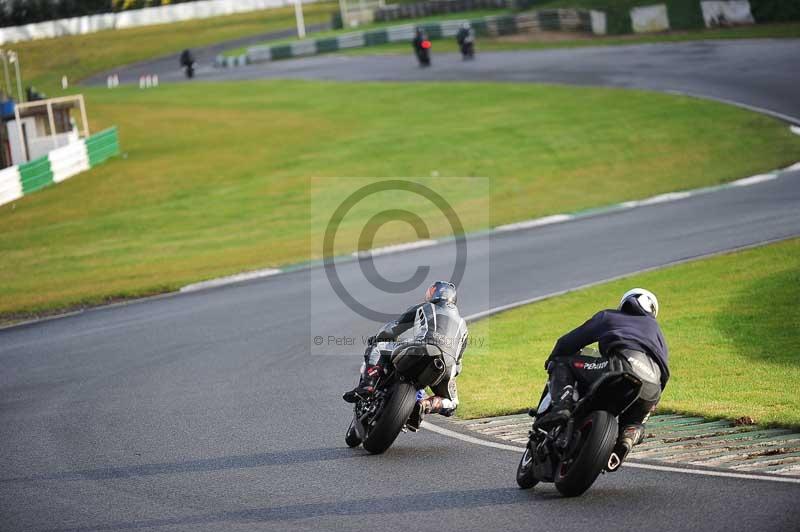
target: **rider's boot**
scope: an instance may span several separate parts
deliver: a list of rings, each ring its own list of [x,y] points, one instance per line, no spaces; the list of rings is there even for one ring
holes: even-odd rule
[[[645,433],[644,426],[640,424],[638,425],[629,425],[622,428],[614,450],[619,459],[621,465],[633,447],[643,441]]]
[[[449,417],[453,415],[455,411],[455,403],[449,399],[438,396],[431,396],[420,401],[424,414],[438,414],[447,417]]]
[[[416,402],[413,409],[406,426],[410,431],[415,432],[419,430],[425,414],[423,402],[426,397],[424,390],[419,390],[417,393]]]
[[[574,396],[574,389],[572,385],[566,385],[561,390],[560,394],[554,399],[549,411],[542,416],[537,418],[534,424],[538,427],[567,420],[570,416],[575,405]]]
[[[359,397],[363,397],[371,394],[375,391],[375,387],[383,371],[381,367],[377,365],[368,365],[361,374],[360,381],[358,385],[354,389],[344,393],[342,398],[349,403],[356,403]]]

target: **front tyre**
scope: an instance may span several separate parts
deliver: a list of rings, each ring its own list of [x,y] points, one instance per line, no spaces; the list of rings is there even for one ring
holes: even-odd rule
[[[362,443],[355,430],[354,426],[355,420],[352,420],[348,429],[345,436],[345,442],[349,447],[354,448],[358,446]]]
[[[562,495],[570,497],[581,495],[590,487],[605,467],[612,452],[618,436],[618,423],[616,417],[605,411],[594,411],[580,423],[579,428],[575,437],[579,438],[575,455],[560,463],[556,471],[555,482],[556,487]]]
[[[530,442],[529,442],[521,459],[517,469],[516,480],[520,488],[525,489],[529,489],[535,486],[540,481],[533,476],[534,464],[535,466],[534,456],[530,448]]]
[[[367,434],[363,444],[364,449],[373,454],[381,454],[390,447],[409,418],[416,402],[416,390],[413,385],[403,382],[399,382],[395,385],[392,395],[386,402],[375,424]]]

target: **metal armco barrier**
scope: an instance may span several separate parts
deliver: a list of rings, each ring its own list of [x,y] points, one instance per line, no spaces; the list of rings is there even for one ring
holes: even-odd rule
[[[575,9],[548,9],[528,12],[516,15],[501,15],[469,20],[463,19],[421,24],[431,40],[454,37],[462,24],[468,21],[478,36],[498,36],[541,31],[580,31],[598,33],[605,33],[605,16],[603,12]],[[247,53],[236,56],[217,56],[215,67],[234,67],[304,56],[335,52],[343,49],[377,45],[395,42],[410,42],[413,37],[416,24],[405,24],[368,31],[352,32],[332,37],[313,39],[273,45],[261,45],[248,48]]]

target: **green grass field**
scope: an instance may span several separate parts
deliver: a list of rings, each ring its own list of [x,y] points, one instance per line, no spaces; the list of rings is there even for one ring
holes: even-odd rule
[[[8,46],[19,53],[25,85],[31,84],[53,96],[60,94],[60,78],[65,74],[73,83],[90,75],[111,68],[171,53],[178,53],[183,49],[213,44],[227,40],[295,27],[294,8],[290,7],[176,23],[100,32],[91,34],[17,43]],[[338,4],[327,2],[304,6],[306,24],[329,22],[332,13],[338,9]]]
[[[507,312],[471,325],[470,337],[486,339],[485,345],[470,347],[466,354],[463,373],[459,381],[461,400],[459,414],[464,417],[475,417],[524,411],[537,400],[546,379],[543,364],[558,337],[580,324],[598,310],[615,306],[624,291],[634,286],[645,286],[659,297],[661,308],[659,319],[669,346],[671,377],[659,407],[660,411],[671,411],[710,417],[735,418],[748,415],[760,423],[800,427],[800,368],[798,364],[797,345],[800,316],[797,301],[800,296],[800,239],[781,243],[693,262],[639,275],[568,294]]]
[[[717,103],[646,92],[522,84],[333,83],[281,81],[161,86],[158,90],[142,91],[132,88],[86,90],[93,131],[116,123],[125,155],[91,171],[0,208],[0,315],[6,318],[77,305],[162,292],[195,281],[249,269],[286,264],[312,258],[308,235],[321,233],[322,225],[309,225],[310,176],[398,177],[409,176],[482,176],[492,179],[491,195],[477,199],[464,195],[458,206],[467,230],[533,217],[594,207],[670,191],[721,183],[790,164],[800,159],[800,139],[778,121]],[[403,235],[381,234],[376,246],[404,240]],[[434,227],[443,235],[450,228]]]

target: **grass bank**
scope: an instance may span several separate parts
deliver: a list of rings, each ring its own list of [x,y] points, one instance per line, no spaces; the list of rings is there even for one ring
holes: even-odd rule
[[[501,314],[471,326],[470,336],[487,338],[487,344],[469,349],[459,384],[462,401],[460,416],[471,417],[512,413],[529,408],[538,397],[546,378],[543,364],[558,337],[581,323],[598,310],[614,306],[623,292],[634,285],[648,287],[660,298],[661,310],[660,321],[670,349],[671,378],[658,409],[711,417],[736,418],[749,415],[760,423],[800,427],[800,395],[796,392],[800,379],[797,350],[800,315],[797,304],[800,293],[800,239],[785,242],[681,265],[624,279],[541,302]]]
[[[213,84],[178,84],[147,91],[128,88],[86,90],[93,131],[112,124],[120,126],[122,148],[127,154],[91,171],[0,208],[0,317],[172,290],[187,283],[249,269],[280,265],[314,257],[309,238],[322,232],[325,222],[309,219],[310,177],[361,176],[378,178],[412,176],[479,176],[491,179],[491,194],[474,199],[467,190],[454,205],[468,231],[491,225],[720,183],[784,166],[800,159],[800,139],[778,121],[718,103],[640,91],[519,84],[341,83],[284,81]],[[376,246],[404,240],[402,236],[380,232]],[[449,225],[432,226],[433,235],[449,233]],[[357,236],[360,225],[348,228]]]

